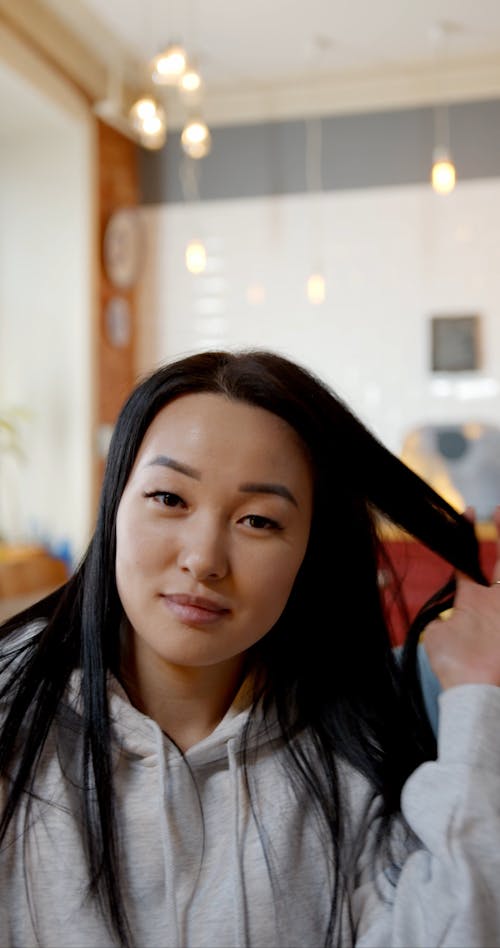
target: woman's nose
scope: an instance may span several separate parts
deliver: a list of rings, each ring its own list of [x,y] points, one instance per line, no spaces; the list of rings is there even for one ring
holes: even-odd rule
[[[182,570],[190,573],[197,581],[212,580],[223,578],[227,574],[228,566],[227,546],[224,531],[218,524],[208,522],[192,524],[184,536],[178,559],[178,564]]]

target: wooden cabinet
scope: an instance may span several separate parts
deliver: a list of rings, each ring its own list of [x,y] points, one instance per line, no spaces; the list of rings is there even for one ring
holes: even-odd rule
[[[63,561],[51,556],[42,548],[34,546],[12,546],[0,544],[0,621],[3,621],[49,593],[67,580],[68,576],[67,566]]]

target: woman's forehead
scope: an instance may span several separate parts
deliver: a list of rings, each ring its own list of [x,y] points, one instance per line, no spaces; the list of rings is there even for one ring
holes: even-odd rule
[[[220,460],[225,463],[239,459],[243,462],[286,468],[290,464],[301,465],[308,464],[306,448],[298,435],[286,421],[268,410],[216,393],[192,393],[178,398],[161,409],[149,426],[139,450],[135,466],[150,462],[154,453],[180,453],[178,460],[205,466]]]

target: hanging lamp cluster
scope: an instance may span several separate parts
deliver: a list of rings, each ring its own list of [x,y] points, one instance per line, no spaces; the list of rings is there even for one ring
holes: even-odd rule
[[[190,61],[184,47],[178,43],[171,43],[153,58],[148,67],[148,72],[153,88],[176,90],[188,113],[188,118],[182,131],[181,142],[184,152],[191,158],[200,159],[206,156],[211,148],[211,137],[209,129],[199,112],[203,86],[203,82],[200,72],[194,63]],[[133,103],[129,113],[129,121],[141,144],[148,149],[159,149],[165,144],[167,133],[167,123],[166,110],[158,100],[158,95],[148,92]]]
[[[129,112],[129,118],[133,128],[136,133],[140,143],[145,147],[151,149],[160,149],[166,141],[166,114],[162,106],[151,96],[147,95],[140,98],[134,103]]]

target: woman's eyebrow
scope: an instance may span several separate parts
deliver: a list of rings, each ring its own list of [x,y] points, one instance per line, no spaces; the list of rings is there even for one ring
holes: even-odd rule
[[[248,482],[240,485],[238,489],[242,492],[249,493],[273,494],[282,497],[298,507],[297,500],[288,488],[284,485],[276,483],[262,482]],[[170,468],[174,470],[197,480],[201,480],[201,472],[197,469],[164,455],[158,455],[149,462],[147,466],[152,466],[157,465]]]
[[[147,466],[152,466],[157,465],[170,468],[178,472],[186,475],[192,478],[199,480],[201,479],[201,472],[198,470],[188,465],[182,463],[170,457],[163,455],[159,455],[149,462]]]
[[[253,493],[274,494],[283,497],[298,507],[297,501],[292,493],[285,485],[273,483],[258,483],[250,482],[239,485],[239,490],[246,493]]]

